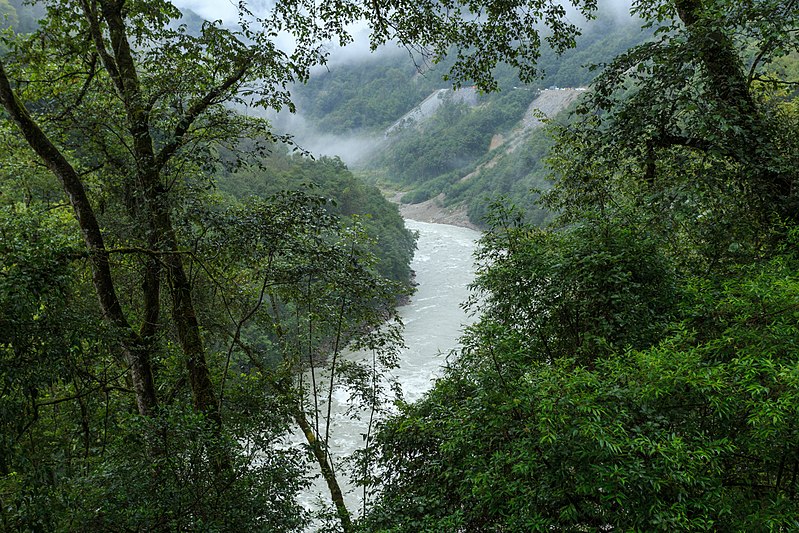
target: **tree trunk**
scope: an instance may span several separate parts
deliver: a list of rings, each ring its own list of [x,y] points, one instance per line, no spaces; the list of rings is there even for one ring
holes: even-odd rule
[[[152,375],[150,351],[142,339],[131,327],[124,314],[117,296],[110,268],[109,257],[99,225],[80,177],[58,148],[54,145],[29,115],[12,90],[3,66],[0,61],[0,100],[12,119],[20,129],[27,142],[61,183],[68,197],[80,227],[87,250],[92,271],[92,280],[104,317],[121,331],[120,345],[126,360],[134,387],[139,413],[150,416],[158,405]]]
[[[732,140],[729,146],[720,148],[752,170],[752,177],[756,180],[755,189],[763,193],[766,203],[776,200],[780,204],[787,204],[793,194],[793,177],[790,173],[780,169],[775,160],[776,149],[772,141],[772,133],[749,88],[749,81],[740,58],[729,35],[703,18],[703,0],[675,0],[675,8],[688,33],[688,44],[695,50],[707,76],[711,96],[718,102],[722,103],[729,120],[741,128],[743,134]],[[790,207],[783,207],[784,214],[795,219],[797,215]]]
[[[300,408],[296,408],[293,412],[293,416],[296,422],[303,432],[305,437],[320,468],[321,474],[327,485],[344,533],[349,533],[354,531],[350,514],[344,501],[343,493],[334,472],[325,449],[323,448],[305,414]]]
[[[310,447],[326,483],[342,527],[343,531],[347,533],[354,531],[350,514],[346,506],[340,485],[330,462],[328,454],[320,442],[313,427],[307,418],[301,407],[289,391],[288,387],[276,380],[271,382],[275,389],[291,407],[291,415],[303,433],[307,443]],[[256,356],[252,348],[239,341],[231,334],[232,341],[247,354],[251,363],[264,375],[268,375],[269,371]]]
[[[126,111],[136,165],[136,178],[144,198],[151,233],[149,240],[156,246],[156,250],[166,252],[164,259],[169,280],[172,305],[172,314],[181,348],[184,354],[195,407],[217,423],[221,425],[221,416],[207,363],[194,307],[190,284],[184,268],[170,214],[166,190],[162,187],[160,173],[156,163],[154,144],[149,127],[149,113],[142,96],[136,66],[128,40],[120,3],[99,0],[102,16],[107,23],[113,57],[107,53],[101,38],[95,36],[95,45],[115,83]],[[83,8],[94,34],[99,31],[96,24],[92,26],[96,13],[87,6]],[[155,281],[151,273],[151,285]]]

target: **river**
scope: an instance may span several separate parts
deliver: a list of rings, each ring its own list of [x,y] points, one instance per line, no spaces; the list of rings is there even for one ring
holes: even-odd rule
[[[402,352],[400,367],[395,374],[403,388],[405,399],[411,401],[417,399],[431,387],[433,380],[439,373],[448,352],[456,347],[464,325],[473,321],[460,307],[469,295],[468,286],[474,278],[473,257],[476,241],[481,234],[473,230],[449,225],[419,222],[408,220],[405,224],[411,229],[419,232],[418,248],[411,266],[416,272],[417,290],[409,305],[400,308],[400,314],[405,324],[404,337],[407,348]]]
[[[406,401],[416,400],[429,390],[442,368],[450,351],[456,347],[464,326],[474,321],[460,306],[469,296],[468,286],[474,278],[473,255],[479,232],[467,228],[406,220],[407,228],[419,232],[418,247],[411,265],[416,273],[417,290],[409,304],[400,308],[399,313],[405,325],[403,336],[407,347],[401,351],[399,367],[392,371],[393,378],[400,384]],[[348,398],[347,390],[338,389],[333,393],[332,406],[333,416],[330,447],[334,458],[346,457],[363,444],[363,435],[366,431],[367,421],[354,420],[345,415]],[[330,499],[325,484],[317,477],[312,490],[302,501],[308,509],[318,509],[320,505],[328,506]],[[362,498],[345,479],[340,479],[350,511],[357,516],[362,506]],[[357,353],[345,354],[350,359],[363,359],[366,355]]]

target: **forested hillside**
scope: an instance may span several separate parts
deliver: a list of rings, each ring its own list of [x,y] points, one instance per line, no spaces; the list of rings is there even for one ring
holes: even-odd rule
[[[250,197],[267,198],[284,191],[300,191],[330,200],[326,205],[327,211],[345,220],[350,220],[364,231],[370,243],[367,248],[377,259],[375,267],[381,275],[408,287],[412,280],[409,265],[414,249],[414,236],[405,228],[396,206],[388,202],[376,187],[356,178],[339,158],[323,158],[316,160],[299,153],[290,154],[289,148],[283,145],[275,145],[249,165],[227,171],[222,164],[217,170],[215,183],[219,190],[241,201]],[[228,152],[226,158],[233,160],[235,154]],[[247,146],[243,144],[236,149],[247,151]]]
[[[584,87],[596,74],[589,66],[608,62],[618,54],[648,38],[652,31],[642,31],[640,22],[628,17],[618,18],[614,11],[600,11],[596,20],[586,26],[576,41],[576,49],[561,57],[546,47],[537,63],[544,76],[523,84],[514,69],[501,65],[493,72],[499,91],[480,95],[476,105],[466,105],[454,97],[424,122],[411,120],[400,128],[391,125],[435,91],[450,85],[440,77],[451,67],[451,59],[435,65],[411,60],[406,52],[386,53],[354,64],[334,65],[329,72],[316,74],[297,91],[299,109],[322,130],[371,136],[379,141],[370,156],[359,160],[358,165],[368,180],[406,192],[401,198],[402,203],[418,203],[435,198],[435,203],[444,207],[467,206],[470,222],[482,226],[487,204],[506,196],[524,208],[532,220],[541,222],[547,218],[545,211],[537,208],[530,189],[545,190],[552,186],[544,159],[551,140],[547,131],[536,131],[515,142],[525,144],[510,157],[503,157],[509,146],[493,151],[498,137],[509,137],[519,128],[526,111],[542,90],[551,87]],[[569,120],[565,111],[558,120]],[[553,119],[564,107],[549,115]],[[464,80],[463,85],[468,86],[472,80]]]
[[[376,133],[382,133],[395,121],[436,90],[452,86],[442,78],[452,66],[454,58],[446,58],[435,64],[420,57],[409,57],[409,52],[403,49],[389,48],[379,54],[356,61],[332,65],[328,71],[315,72],[308,82],[296,88],[297,104],[302,112],[321,129],[343,134],[353,130],[363,129]],[[566,87],[584,86],[592,80],[595,73],[584,67],[609,61],[619,53],[646,38],[647,33],[641,31],[641,24],[628,17],[618,18],[614,12],[599,12],[597,20],[586,26],[576,41],[577,49],[561,57],[549,47],[544,47],[537,64],[542,76],[525,84],[520,81],[518,72],[507,65],[498,65],[492,74],[500,92],[483,94],[482,102],[507,101],[507,93],[520,86],[533,91],[551,86]],[[520,119],[523,109],[535,98],[531,95],[515,94],[507,104]],[[463,86],[473,85],[473,80],[461,80]],[[526,100],[514,109],[513,103],[519,100]]]

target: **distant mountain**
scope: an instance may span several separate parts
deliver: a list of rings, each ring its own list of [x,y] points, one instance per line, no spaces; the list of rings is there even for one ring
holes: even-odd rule
[[[551,143],[545,130],[540,128],[542,116],[566,120],[557,114],[569,108],[596,74],[589,66],[608,62],[618,54],[650,37],[652,30],[642,31],[636,20],[620,20],[609,12],[600,11],[600,19],[589,24],[574,50],[561,57],[546,49],[538,64],[545,76],[534,84],[521,84],[511,67],[498,67],[495,73],[501,91],[491,94],[480,94],[466,84],[456,92],[440,76],[448,67],[446,60],[433,68],[419,69],[407,54],[383,54],[354,63],[337,65],[312,77],[307,84],[296,88],[294,95],[305,125],[314,126],[316,131],[350,140],[347,148],[357,151],[357,156],[349,159],[366,178],[388,189],[404,191],[395,198],[405,204],[402,211],[409,217],[479,225],[489,203],[503,194],[527,210],[535,221],[543,221],[547,215],[536,211],[532,189],[547,189],[550,185],[543,160]],[[299,139],[310,139],[306,132]]]

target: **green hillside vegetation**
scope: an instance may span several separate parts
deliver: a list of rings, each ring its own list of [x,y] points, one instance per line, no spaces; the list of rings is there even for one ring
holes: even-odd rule
[[[512,89],[473,108],[461,104],[449,103],[442,106],[435,115],[418,130],[407,130],[368,162],[366,175],[376,182],[407,191],[401,198],[402,203],[418,203],[444,194],[443,206],[467,204],[470,221],[482,226],[487,205],[504,195],[525,208],[530,215],[542,222],[545,215],[535,207],[535,196],[530,190],[546,190],[551,186],[550,171],[544,160],[552,141],[545,128],[532,131],[521,147],[504,157],[505,146],[493,152],[488,150],[495,135],[508,134],[518,123],[537,92],[526,88]]]
[[[550,142],[544,132],[533,132],[523,148],[510,157],[502,157],[488,168],[480,168],[475,176],[463,179],[498,154],[488,154],[491,141],[496,134],[506,134],[515,127],[539,90],[551,87],[576,87],[588,85],[595,74],[586,66],[606,63],[625,50],[651,36],[651,30],[644,30],[634,21],[621,21],[602,11],[598,19],[587,25],[577,42],[577,48],[562,56],[546,48],[537,63],[543,77],[531,83],[521,83],[515,70],[507,65],[498,65],[493,72],[500,92],[479,95],[477,108],[451,102],[443,105],[433,117],[420,126],[407,128],[388,138],[370,159],[359,165],[368,180],[405,191],[401,202],[418,203],[444,194],[443,206],[466,204],[471,223],[482,225],[487,205],[501,197],[507,197],[525,209],[529,219],[541,223],[549,216],[535,205],[536,194],[530,194],[531,190],[546,190],[551,186],[550,173],[543,160]],[[453,59],[445,59],[439,64],[429,66],[421,75],[406,54],[386,54],[354,64],[334,65],[329,72],[315,75],[296,92],[300,109],[320,130],[341,133],[367,130],[377,136],[434,91],[448,86],[440,77],[452,67]]]
[[[448,102],[441,106],[431,119],[418,128],[411,127],[399,134],[397,139],[392,139],[387,148],[377,155],[369,165],[379,168],[388,183],[405,186],[424,185],[437,179],[447,179],[444,175],[468,167],[486,153],[494,133],[511,128],[521,117],[531,99],[529,90],[522,89],[511,91],[485,102],[473,110],[465,104]],[[416,196],[409,201],[421,201]]]
[[[328,72],[315,73],[307,83],[296,87],[295,92],[299,108],[320,130],[343,134],[353,130],[364,130],[375,133],[381,133],[435,90],[451,87],[442,77],[453,65],[454,57],[443,58],[437,65],[420,58],[412,61],[405,50],[395,51],[389,49],[381,54],[358,62],[333,65]],[[507,99],[503,93],[521,85],[527,90],[527,103],[533,100],[534,90],[551,86],[576,87],[588,84],[594,76],[585,66],[609,61],[619,53],[640,42],[648,33],[642,34],[640,25],[633,22],[619,23],[611,16],[601,11],[599,19],[588,25],[577,41],[578,48],[561,57],[549,48],[544,48],[538,63],[543,78],[529,84],[520,83],[517,71],[505,64],[498,65],[492,72],[501,92],[483,95],[483,102],[499,101],[499,107],[515,107],[522,96],[516,95]],[[463,80],[462,85],[469,86],[472,80]],[[510,109],[510,113],[522,111]]]
[[[498,67],[495,73],[499,82],[500,92],[482,96],[477,108],[451,103],[442,107],[432,119],[417,128],[408,128],[390,141],[365,166],[374,180],[408,191],[401,199],[406,203],[418,203],[445,193],[444,206],[467,204],[470,221],[482,226],[487,205],[501,197],[506,197],[524,207],[531,220],[543,222],[548,216],[534,205],[536,196],[530,190],[547,190],[551,185],[548,169],[543,160],[550,143],[545,132],[533,132],[523,148],[485,168],[477,168],[499,154],[488,154],[491,141],[496,134],[508,134],[519,122],[528,106],[538,94],[538,90],[552,86],[563,87],[577,87],[587,85],[595,74],[585,66],[607,62],[623,51],[647,38],[652,32],[642,32],[639,25],[632,22],[620,23],[608,16],[590,25],[578,40],[578,48],[561,57],[548,50],[538,62],[545,77],[535,83],[521,84],[508,66]],[[476,170],[478,175],[463,179]]]
[[[481,315],[443,376],[422,400],[405,406],[381,428],[379,474],[384,489],[365,524],[364,531],[791,531],[799,529],[799,378],[799,229],[798,225],[799,112],[796,71],[798,13],[794,2],[741,3],[720,1],[643,2],[640,10],[661,27],[654,41],[627,50],[601,72],[570,123],[556,128],[549,159],[558,180],[543,202],[558,216],[545,228],[536,227],[508,201],[493,204],[477,257],[479,269],[471,307]]]
[[[291,155],[287,146],[275,145],[266,155],[246,166],[228,172],[222,167],[216,177],[216,183],[220,190],[241,201],[250,196],[264,198],[272,196],[282,191],[300,191],[328,199],[327,209],[332,214],[354,222],[364,230],[367,238],[373,243],[369,248],[377,257],[377,271],[384,277],[409,286],[411,274],[409,265],[415,248],[415,238],[406,228],[396,206],[385,199],[377,188],[354,176],[339,158],[322,158],[317,161],[300,154]]]
[[[538,128],[530,133],[529,137],[513,152],[496,154],[490,153],[482,159],[492,163],[475,170],[476,175],[466,179],[461,178],[443,191],[446,196],[446,205],[461,203],[468,205],[468,218],[475,223],[484,224],[489,214],[490,206],[501,199],[508,199],[516,205],[524,212],[527,221],[536,225],[542,225],[551,218],[552,212],[538,204],[539,193],[548,190],[552,183],[552,172],[547,163],[547,157],[554,141],[548,128]]]
[[[13,28],[18,27],[19,23],[17,11],[7,0],[0,0],[0,29]]]
[[[426,97],[429,93],[440,85],[438,78],[431,76],[417,76],[417,69],[403,52],[397,53],[387,53],[352,64],[334,65],[330,71],[312,76],[307,84],[297,86],[295,91],[300,109],[320,130],[338,134],[343,134],[353,130],[364,130],[377,131],[384,129]]]

